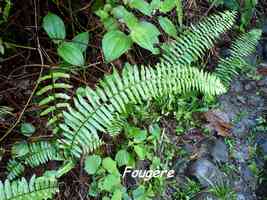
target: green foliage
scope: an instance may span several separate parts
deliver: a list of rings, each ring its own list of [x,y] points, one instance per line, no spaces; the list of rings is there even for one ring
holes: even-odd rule
[[[229,86],[232,79],[243,69],[250,66],[249,65],[246,61],[245,58],[250,55],[256,50],[256,46],[261,36],[261,30],[255,29],[251,31],[242,35],[235,41],[233,43],[230,49],[230,56],[226,58],[221,58],[219,61],[218,66],[216,69],[215,73],[223,82],[226,86]]]
[[[0,106],[0,119],[1,119],[7,116],[7,115],[11,115],[13,110],[12,108],[5,106]]]
[[[71,42],[63,42],[58,48],[57,50],[60,57],[61,57],[67,62],[75,66],[80,66],[84,65],[84,58],[82,52],[79,47],[75,43]]]
[[[123,166],[125,166],[123,165],[128,166],[130,162],[131,156],[127,150],[123,149],[122,149],[118,151],[116,155],[115,159],[117,162],[119,167]]]
[[[203,55],[205,50],[211,48],[214,44],[214,40],[218,38],[220,34],[225,32],[230,29],[234,22],[236,13],[227,11],[226,12],[211,16],[206,18],[198,24],[194,26],[192,26],[189,30],[184,32],[176,41],[164,46],[165,52],[163,55],[164,59],[169,61],[178,65],[190,65],[194,61],[195,61],[202,55]]]
[[[226,12],[222,14],[212,16],[205,20],[182,36],[177,42],[169,44],[165,49],[167,54],[164,57],[154,68],[141,66],[140,70],[137,66],[128,66],[124,68],[121,77],[115,69],[113,74],[104,77],[97,88],[93,90],[87,86],[84,90],[84,95],[77,94],[77,96],[74,100],[74,108],[68,107],[68,111],[63,111],[64,121],[60,126],[63,131],[63,138],[59,139],[59,143],[61,143],[61,148],[78,158],[82,155],[95,150],[101,143],[97,131],[105,132],[111,125],[112,120],[117,113],[119,114],[125,112],[127,104],[141,104],[145,101],[166,96],[170,97],[175,95],[192,91],[199,91],[207,95],[217,95],[225,92],[225,88],[217,77],[193,67],[187,66],[203,54],[205,49],[212,47],[213,41],[221,33],[225,32],[233,24],[235,13]],[[196,41],[190,44],[191,39]]]
[[[8,173],[7,178],[10,180],[12,180],[20,176],[21,176],[25,169],[24,165],[21,163],[13,159],[11,159],[8,161],[7,168]]]
[[[240,28],[243,32],[244,30],[249,24],[254,14],[256,5],[257,5],[258,1],[259,0],[246,0],[242,1],[236,0],[209,0],[209,2],[216,6],[224,5],[227,9],[239,11],[240,15],[241,13]]]
[[[155,48],[154,45],[159,43],[158,37],[160,34],[160,33],[156,27],[152,24],[148,22],[142,21],[135,25],[132,29],[130,35],[133,41],[139,45],[140,46],[151,51],[154,54],[158,54],[159,52],[158,48]]]
[[[132,40],[127,35],[120,31],[116,30],[112,31],[110,31],[105,34],[102,41],[102,46],[105,57],[107,61],[108,62],[113,60],[119,57],[127,51],[129,50],[132,45]]]
[[[43,83],[46,85],[44,86],[40,86],[36,94],[36,95],[41,97],[41,99],[38,105],[44,107],[43,111],[41,112],[40,116],[48,116],[48,121],[47,126],[52,126],[54,134],[55,133],[59,130],[58,129],[57,124],[59,123],[62,115],[60,111],[65,108],[69,106],[68,105],[67,101],[71,99],[71,97],[67,94],[68,90],[69,89],[73,87],[69,84],[64,82],[67,81],[70,77],[70,75],[64,72],[56,71],[52,71],[47,75],[45,75],[39,79],[39,84]]]
[[[49,161],[50,160],[62,160],[62,157],[60,156],[58,151],[55,145],[47,141],[39,141],[41,142],[29,143],[20,143],[12,147],[12,152],[13,158],[15,158],[19,160],[26,165],[28,165],[32,167],[35,167],[45,163]]]
[[[159,54],[159,49],[154,46],[159,45],[159,41],[158,36],[161,34],[158,29],[155,25],[149,22],[144,20],[139,20],[133,13],[131,9],[130,12],[127,8],[121,5],[114,5],[106,4],[103,9],[99,9],[96,13],[100,18],[106,30],[109,31],[105,35],[102,42],[102,46],[105,58],[107,62],[113,61],[129,50],[133,42],[137,44],[141,47],[148,50],[154,54]],[[166,0],[162,1],[158,0],[151,1],[150,3],[144,0],[132,0],[130,1],[124,1],[125,6],[129,6],[129,8],[138,10],[143,14],[152,17],[156,10],[159,10],[164,13],[168,12],[172,10],[177,6],[177,12],[179,12],[179,16],[178,19],[181,26],[182,20],[182,5],[179,0],[175,1]],[[176,37],[177,30],[173,24],[169,19],[161,17],[159,20],[161,25],[167,34],[171,35],[172,37]],[[122,23],[126,25],[128,29],[127,31],[121,30],[119,24]],[[115,49],[112,47],[118,47],[112,54],[110,49]],[[118,41],[122,41],[121,43]]]
[[[169,35],[175,38],[177,37],[177,31],[175,25],[166,17],[159,17],[159,22],[163,30]]]
[[[22,123],[20,130],[20,131],[23,135],[28,137],[32,135],[36,130],[36,128],[30,123]]]
[[[102,160],[100,156],[96,155],[90,155],[92,156],[88,156],[85,160],[85,166],[84,168],[88,174],[94,174],[96,173],[98,169],[101,164]]]
[[[88,44],[89,38],[89,34],[88,32],[84,32],[77,35],[73,38],[72,42],[66,42],[64,41],[66,37],[66,29],[63,20],[58,16],[50,12],[44,17],[42,26],[50,38],[55,44],[59,45],[57,49],[59,56],[66,62],[72,65],[77,66],[83,66],[85,61],[84,55],[83,54],[86,50]]]
[[[20,180],[12,181],[11,183],[9,179],[7,179],[3,184],[0,180],[0,200],[14,200],[12,199],[21,200],[43,200],[52,199],[53,195],[57,192],[58,192],[58,187],[56,179],[44,177],[40,177],[36,178],[37,177],[33,176],[28,183],[24,177]]]
[[[4,0],[2,3],[4,2],[4,4],[2,8],[0,10],[1,11],[0,14],[1,12],[0,19],[0,25],[5,22],[7,22],[10,14],[10,11],[12,7],[12,1],[10,0]]]
[[[64,23],[62,19],[56,15],[52,13],[49,12],[44,18],[43,21],[43,25],[42,25],[46,32],[50,38],[51,39],[52,39],[54,43],[58,44],[63,40],[64,40],[66,36],[66,32]]]

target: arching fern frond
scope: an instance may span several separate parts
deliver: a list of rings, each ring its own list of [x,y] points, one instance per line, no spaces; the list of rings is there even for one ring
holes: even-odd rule
[[[35,178],[37,177],[33,176],[28,183],[24,177],[20,180],[16,181],[12,181],[12,183],[8,178],[3,184],[0,180],[0,200],[43,200],[52,199],[53,195],[58,192],[58,185],[56,179],[52,178],[45,177],[41,177]]]
[[[175,42],[172,42],[163,49],[166,51],[162,58],[168,61],[176,63],[174,64],[183,65],[189,65],[193,62],[200,58],[204,54],[206,50],[210,49],[214,45],[214,41],[219,38],[220,35],[230,29],[234,23],[236,15],[236,12],[231,12],[227,11],[220,14],[213,15],[205,18],[201,22],[194,26],[192,25],[189,30],[184,32]]]
[[[252,54],[256,50],[256,46],[260,38],[262,33],[261,30],[256,29],[242,35],[232,44],[230,51],[230,56],[226,58],[221,58],[219,61],[218,66],[215,71],[216,75],[221,79],[226,86],[230,86],[229,85],[231,81],[240,71],[246,67],[248,67],[248,64],[244,58]]]
[[[71,99],[71,98],[67,93],[66,91],[73,87],[69,84],[64,82],[70,78],[70,75],[65,72],[55,71],[51,71],[49,74],[44,76],[39,79],[39,83],[49,83],[44,86],[43,86],[37,91],[36,95],[42,97],[41,101],[39,102],[39,106],[45,107],[44,108],[40,115],[43,116],[49,116],[49,120],[48,121],[47,126],[52,126],[54,134],[55,133],[56,133],[58,129],[57,128],[57,124],[60,120],[62,117],[60,110],[61,110],[67,107],[68,105],[67,101]]]
[[[98,87],[94,90],[88,87],[84,91],[84,96],[78,94],[74,101],[75,108],[68,108],[68,112],[63,112],[64,119],[64,123],[60,125],[63,131],[63,137],[60,141],[61,147],[77,157],[80,157],[82,153],[87,153],[93,150],[101,144],[97,131],[105,132],[110,126],[115,113],[120,113],[125,111],[126,105],[130,103],[138,104],[155,98],[167,95],[173,95],[190,91],[195,90],[202,92],[209,95],[217,95],[225,92],[225,89],[217,77],[192,67],[180,67],[173,64],[161,62],[155,69],[142,66],[139,70],[137,66],[129,66],[124,68],[121,77],[115,69],[113,74],[106,76],[100,83]]]
[[[9,161],[7,165],[7,169],[8,173],[7,178],[10,180],[12,180],[20,176],[21,176],[25,169],[24,165],[16,160],[12,159],[10,160]]]
[[[32,167],[35,167],[45,163],[49,161],[50,160],[61,160],[63,159],[55,145],[48,141],[38,141],[40,142],[28,143],[21,143],[19,148],[16,150],[16,148],[13,148],[13,152],[14,156],[15,157],[21,162]],[[20,152],[16,153],[16,151],[21,151],[23,149],[24,154],[20,155]]]

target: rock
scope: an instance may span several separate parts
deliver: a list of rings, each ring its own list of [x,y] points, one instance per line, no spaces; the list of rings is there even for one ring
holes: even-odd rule
[[[242,142],[238,141],[237,141],[236,145],[233,151],[233,156],[237,161],[241,163],[247,161],[249,158],[249,149],[248,145]]]
[[[256,143],[258,152],[262,155],[258,155],[260,156],[266,156],[267,154],[267,133],[262,133],[264,134],[257,134],[256,139]]]
[[[232,133],[235,134],[233,135],[239,138],[245,138],[250,131],[255,125],[256,127],[257,122],[255,114],[253,113],[252,115],[243,117],[232,129]]]
[[[223,141],[223,140],[215,138],[216,137],[211,137],[211,138],[204,140],[201,143],[200,141],[199,155],[202,157],[209,157],[215,162],[227,162],[229,158],[228,154],[228,150],[226,145]]]
[[[196,177],[199,181],[202,186],[205,187],[213,185],[222,184],[224,180],[227,180],[225,176],[213,163],[206,159],[199,159],[191,164],[189,167],[188,171],[189,175]]]
[[[256,198],[250,194],[248,193],[237,193],[237,199],[235,200],[256,200]]]
[[[256,82],[252,81],[248,83],[245,85],[245,90],[249,91],[254,90],[256,90],[257,89]]]
[[[241,82],[237,81],[235,83],[234,81],[232,85],[231,86],[231,91],[234,92],[239,93],[243,91],[243,86]]]

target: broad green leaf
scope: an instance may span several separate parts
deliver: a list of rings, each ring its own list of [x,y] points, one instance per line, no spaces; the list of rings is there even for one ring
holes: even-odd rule
[[[134,150],[140,159],[140,160],[144,160],[146,156],[146,150],[144,146],[139,145],[135,145],[134,148]]]
[[[176,0],[165,0],[161,3],[160,10],[161,12],[166,13],[174,9],[176,5]]]
[[[124,53],[128,50],[129,50],[132,44],[131,38],[120,31],[111,31],[105,34],[102,42],[102,46],[105,58],[107,62],[113,61],[114,60],[118,58]]]
[[[142,186],[140,186],[136,189],[133,191],[133,196],[134,200],[143,199],[145,199],[145,187],[141,185]]]
[[[110,16],[108,12],[102,9],[100,10],[99,10],[95,12],[98,17],[99,15],[101,22],[102,22],[104,26],[107,31],[118,30],[119,26],[117,21],[111,16]]]
[[[50,38],[51,39],[52,39],[54,43],[58,44],[59,43],[63,40],[64,40],[66,36],[66,32],[64,23],[61,18],[54,14],[49,12],[44,18],[43,20],[43,24],[42,25],[44,29]]]
[[[111,192],[117,188],[121,185],[120,180],[120,176],[112,174],[109,174],[99,181],[99,187],[101,190],[105,190],[106,191]]]
[[[83,32],[81,33],[80,33],[73,38],[73,40],[72,40],[75,45],[83,52],[85,52],[87,48],[87,46],[89,42],[89,33],[87,32]]]
[[[152,24],[148,22],[144,21],[142,22],[140,22],[135,26],[131,29],[131,33],[130,35],[133,41],[139,45],[140,46],[146,49],[151,51],[154,55],[155,54],[159,53],[158,49],[153,46],[156,44],[158,44],[159,40],[158,41],[158,37],[160,34],[159,30]]]
[[[109,172],[109,173],[114,174],[119,174],[119,172],[116,165],[116,161],[115,161],[109,157],[108,157],[104,159],[102,163],[103,168]]]
[[[125,7],[121,6],[118,6],[112,9],[112,13],[117,19],[122,20],[123,20],[123,22],[127,25],[129,29],[131,29],[137,25],[138,25],[138,18],[132,13],[128,11]]]
[[[147,136],[147,132],[146,130],[142,130],[136,127],[128,127],[127,130],[129,136],[133,138],[135,142],[141,142],[145,140],[146,140]]]
[[[161,16],[160,15],[159,20],[160,25],[165,32],[169,35],[175,38],[177,37],[177,31],[174,24],[173,24],[171,20],[170,21],[167,17],[163,17]]]
[[[112,196],[111,200],[121,200],[122,198],[122,194],[123,194],[121,190],[120,189],[116,189],[118,190],[115,190]]]
[[[125,150],[121,149],[123,150],[118,151],[116,155],[115,159],[117,162],[119,167],[123,166],[124,165],[128,165],[130,160],[130,156],[131,157],[129,153]]]
[[[12,157],[14,158],[21,157],[25,155],[30,152],[28,145],[26,141],[22,141],[24,142],[17,143],[12,146]]]
[[[36,130],[34,126],[30,123],[22,123],[20,130],[23,135],[28,137],[32,135]]]
[[[63,58],[64,61],[68,62],[68,63],[76,66],[80,66],[84,65],[84,58],[82,52],[74,43],[70,42],[64,42],[59,46],[57,50],[60,57]]]
[[[100,166],[101,164],[101,157],[97,155],[90,155],[92,156],[88,156],[85,160],[85,166],[84,168],[87,173],[91,175],[91,174],[95,174]]]
[[[151,16],[151,13],[152,11],[150,7],[150,4],[144,0],[130,0],[129,2],[129,6],[132,8],[134,8],[138,10],[144,14],[150,16]]]
[[[152,10],[159,9],[161,4],[161,0],[152,0],[150,4],[150,9]]]

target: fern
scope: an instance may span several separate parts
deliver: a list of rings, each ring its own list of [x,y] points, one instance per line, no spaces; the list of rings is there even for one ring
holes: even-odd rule
[[[194,27],[176,42],[165,47],[166,53],[163,59],[154,68],[141,66],[140,70],[137,66],[129,66],[124,68],[121,77],[115,69],[112,75],[105,76],[95,91],[88,87],[84,89],[83,95],[79,94],[74,99],[74,108],[68,106],[68,111],[63,111],[64,121],[60,126],[63,131],[63,138],[59,139],[60,147],[78,158],[83,154],[89,153],[101,145],[101,140],[98,135],[98,132],[104,132],[111,127],[114,116],[118,113],[124,112],[127,104],[136,104],[153,99],[162,97],[167,95],[170,96],[195,90],[202,92],[209,95],[217,95],[225,92],[225,88],[217,77],[205,72],[189,66],[189,65],[204,53],[204,51],[211,47],[214,40],[218,38],[219,34],[225,32],[233,23],[236,13],[226,12],[219,15],[215,15],[205,20],[195,27]]]
[[[19,149],[13,148],[12,150],[15,157],[26,165],[28,165],[32,167],[35,167],[45,163],[49,161],[50,160],[61,160],[63,159],[59,153],[58,150],[55,145],[47,141],[41,141],[37,142],[28,144],[26,143],[22,143]],[[22,148],[25,153],[21,154],[20,156],[20,152],[16,152],[22,150]]]
[[[22,178],[21,180],[9,182],[11,181],[8,178],[3,184],[0,180],[0,200],[43,200],[52,199],[53,195],[59,190],[58,187],[56,179],[55,179],[51,177],[50,178],[46,177],[38,177],[37,179],[34,175],[30,180],[28,183],[25,178]]]
[[[38,105],[44,107],[44,109],[40,115],[43,116],[48,116],[50,117],[48,121],[47,126],[52,126],[53,128],[53,132],[55,133],[58,131],[57,126],[57,124],[61,118],[61,114],[60,110],[66,108],[68,105],[67,101],[71,99],[71,98],[65,91],[71,88],[72,88],[72,86],[66,83],[62,82],[62,80],[68,80],[70,77],[70,75],[64,72],[56,71],[51,71],[50,74],[44,76],[40,78],[39,83],[49,82],[51,83],[40,88],[36,94],[43,97],[42,98]],[[47,95],[44,98],[43,95]]]
[[[88,87],[85,90],[85,97],[79,95],[74,100],[75,109],[73,108],[68,108],[68,112],[63,112],[65,123],[60,125],[60,126],[64,132],[64,138],[60,140],[61,146],[63,149],[70,150],[72,154],[79,158],[82,153],[87,153],[95,149],[101,143],[97,133],[97,131],[105,132],[106,128],[110,127],[113,117],[116,112],[120,113],[124,111],[127,104],[132,102],[141,103],[157,97],[190,91],[194,89],[210,95],[222,94],[225,90],[219,79],[212,75],[199,70],[196,68],[185,68],[172,65],[166,62],[163,66],[161,62],[155,69],[142,67],[140,71],[136,66],[129,66],[124,69],[121,78],[115,69],[113,74],[105,77],[103,81],[100,82],[100,86],[94,91]]]
[[[230,86],[229,85],[231,81],[235,76],[239,74],[240,71],[246,67],[248,67],[248,64],[244,58],[250,55],[256,50],[256,46],[261,36],[261,30],[256,29],[244,34],[235,41],[231,47],[230,52],[230,56],[226,58],[221,58],[215,72],[217,76],[221,79],[226,86]]]
[[[190,64],[195,61],[203,55],[207,49],[213,47],[215,39],[216,39],[223,33],[230,29],[235,21],[236,13],[227,11],[217,15],[213,15],[204,19],[204,20],[195,26],[192,25],[191,28],[180,36],[176,41],[172,42],[164,48],[165,52],[163,55],[163,59],[172,63],[185,66]]]
[[[21,176],[25,169],[24,165],[16,160],[12,159],[10,160],[9,161],[7,165],[7,171],[9,172],[7,178],[10,180],[12,180],[20,176]]]

